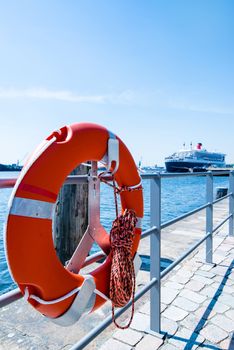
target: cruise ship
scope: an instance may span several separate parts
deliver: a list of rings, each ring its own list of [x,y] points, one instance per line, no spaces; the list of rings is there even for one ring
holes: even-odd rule
[[[165,158],[165,166],[167,172],[185,172],[206,171],[208,167],[222,168],[226,166],[225,159],[225,154],[217,152],[209,152],[202,147],[202,143],[198,143],[195,149],[193,148],[191,143],[190,145],[190,149],[186,149],[184,143],[184,149],[172,154],[171,156]]]

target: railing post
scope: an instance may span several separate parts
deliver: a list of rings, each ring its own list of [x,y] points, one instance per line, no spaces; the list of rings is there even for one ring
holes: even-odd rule
[[[233,227],[234,221],[234,217],[233,219],[234,211],[234,171],[230,171],[229,178],[229,193],[231,193],[230,197],[229,198],[229,214],[232,215],[229,220],[229,236],[233,236],[234,234],[234,225]]]
[[[160,333],[161,329],[161,323],[160,314],[161,308],[160,301],[161,303],[160,290],[160,268],[161,246],[161,189],[161,177],[159,173],[155,178],[151,179],[150,186],[150,201],[151,223],[151,227],[155,226],[156,228],[150,236],[150,278],[156,278],[157,280],[156,284],[151,288],[150,293],[150,330],[154,332]]]
[[[209,205],[206,209],[206,234],[211,233],[212,233],[213,229],[213,176],[211,171],[209,171],[206,178],[206,200]],[[213,234],[211,234],[206,240],[206,262],[209,263],[213,263]]]

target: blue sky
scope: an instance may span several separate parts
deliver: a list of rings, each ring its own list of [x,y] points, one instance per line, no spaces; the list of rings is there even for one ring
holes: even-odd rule
[[[22,160],[53,130],[67,124],[83,121],[95,122],[106,126],[119,135],[129,147],[137,162],[141,157],[144,164],[163,164],[164,157],[180,148],[184,142],[202,142],[207,149],[223,151],[228,154],[227,161],[234,162],[234,23],[234,2],[230,0],[146,0],[94,0],[2,1],[0,15],[0,115],[1,127],[0,150],[0,163],[14,162],[18,159]]]

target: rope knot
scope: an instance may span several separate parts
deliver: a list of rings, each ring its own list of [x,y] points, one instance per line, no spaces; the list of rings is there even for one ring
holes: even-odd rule
[[[139,190],[143,190],[141,189],[143,188],[141,184],[134,186],[129,186],[131,187],[124,185],[123,185],[120,187],[116,187],[115,190],[117,194],[121,194],[120,193],[125,191],[130,192]]]

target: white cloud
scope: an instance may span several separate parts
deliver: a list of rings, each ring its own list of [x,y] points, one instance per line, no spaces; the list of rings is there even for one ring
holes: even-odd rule
[[[14,89],[16,88],[0,88],[0,99],[15,99],[19,98],[28,99],[43,99],[64,101],[78,103],[127,103],[131,101],[134,97],[131,91],[127,90],[117,94],[91,95],[82,95],[76,94],[70,91],[64,90],[51,90],[44,88]]]
[[[26,89],[6,88],[0,88],[0,99],[24,99],[47,100],[54,100],[75,103],[111,104],[120,104],[141,105],[150,106],[156,108],[178,110],[192,112],[204,113],[223,114],[229,115],[234,114],[234,106],[230,105],[223,106],[214,104],[202,103],[198,97],[194,98],[187,96],[180,96],[175,91],[167,92],[160,89],[151,91],[144,90],[140,91],[128,89],[122,91],[122,92],[106,94],[81,95],[68,90],[50,90],[46,88],[30,88]],[[204,101],[204,95],[201,99]]]

